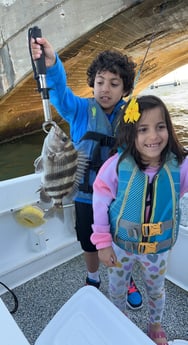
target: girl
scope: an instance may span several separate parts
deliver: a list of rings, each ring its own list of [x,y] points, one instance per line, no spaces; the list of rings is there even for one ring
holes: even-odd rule
[[[93,232],[91,240],[98,250],[99,260],[109,268],[109,292],[111,300],[120,310],[125,311],[126,295],[134,262],[138,261],[141,265],[143,278],[148,298],[149,313],[148,336],[158,345],[167,345],[166,336],[161,324],[165,300],[164,284],[168,255],[177,238],[179,222],[179,199],[188,189],[188,161],[186,157],[188,153],[179,142],[174,130],[169,113],[165,105],[158,97],[148,95],[129,101],[121,118],[118,130],[117,153],[107,160],[100,169],[94,183],[93,204],[94,217]]]

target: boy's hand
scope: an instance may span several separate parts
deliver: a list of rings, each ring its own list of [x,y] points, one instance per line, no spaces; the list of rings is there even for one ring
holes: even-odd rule
[[[45,38],[41,37],[42,38],[36,38],[36,40],[33,39],[35,38],[31,38],[31,49],[33,60],[39,59],[41,56],[42,52],[41,45],[42,45],[44,49],[45,59],[45,63],[46,67],[50,67],[54,65],[56,61],[56,58],[55,53],[53,48],[50,44]]]
[[[102,263],[108,267],[115,267],[117,262],[117,258],[112,247],[106,247],[108,248],[100,249],[99,248],[98,253],[99,259]]]

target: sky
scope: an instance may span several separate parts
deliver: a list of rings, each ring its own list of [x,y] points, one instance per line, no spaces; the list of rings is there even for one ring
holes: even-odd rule
[[[167,82],[174,81],[176,79],[180,81],[180,82],[184,80],[187,80],[188,82],[188,64],[187,64],[183,66],[181,66],[181,67],[177,69],[172,72],[171,72],[165,76],[164,76],[158,80],[156,81],[159,82]]]

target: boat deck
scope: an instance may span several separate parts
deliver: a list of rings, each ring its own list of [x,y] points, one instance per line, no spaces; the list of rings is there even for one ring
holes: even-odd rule
[[[82,254],[74,258],[21,285],[13,290],[18,298],[19,304],[17,312],[13,316],[18,325],[21,329],[31,345],[34,345],[37,338],[42,331],[55,314],[62,306],[78,289],[82,287],[85,279],[85,265],[83,256]],[[167,333],[169,340],[176,339],[181,339],[188,340],[188,292],[166,280],[166,304],[163,321],[164,327]],[[128,311],[128,315],[133,322],[144,331],[146,331],[147,323],[147,308],[146,297],[141,277],[139,273],[139,267],[135,266],[134,277],[143,295],[144,307],[138,311]],[[108,298],[108,288],[107,269],[101,264],[100,271],[102,283],[100,289]],[[8,292],[0,296],[10,311],[13,307],[12,296]]]

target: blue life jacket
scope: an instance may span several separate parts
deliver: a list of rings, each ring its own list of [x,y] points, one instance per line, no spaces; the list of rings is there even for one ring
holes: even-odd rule
[[[166,163],[162,166],[154,177],[151,186],[151,196],[149,219],[145,224],[145,214],[149,192],[149,178],[144,172],[140,170],[132,157],[127,157],[119,164],[118,175],[118,187],[117,196],[110,206],[109,213],[111,228],[111,232],[115,243],[122,248],[129,252],[141,254],[154,253],[159,253],[170,249],[174,244],[177,238],[179,223],[179,208],[180,186],[180,169],[174,155],[171,154]]]
[[[79,187],[79,191],[76,196],[76,200],[79,199],[91,200],[93,190],[92,186],[95,179],[97,173],[102,164],[106,161],[109,156],[110,149],[114,146],[115,142],[115,132],[117,127],[119,116],[121,109],[118,109],[111,124],[108,119],[106,114],[101,107],[94,98],[89,98],[88,117],[88,122],[87,131],[84,136],[80,139],[78,143],[74,143],[74,146],[79,150],[85,153],[88,158],[89,162],[88,168],[85,173],[83,180]],[[125,103],[122,100],[122,104],[120,101],[120,106]]]

